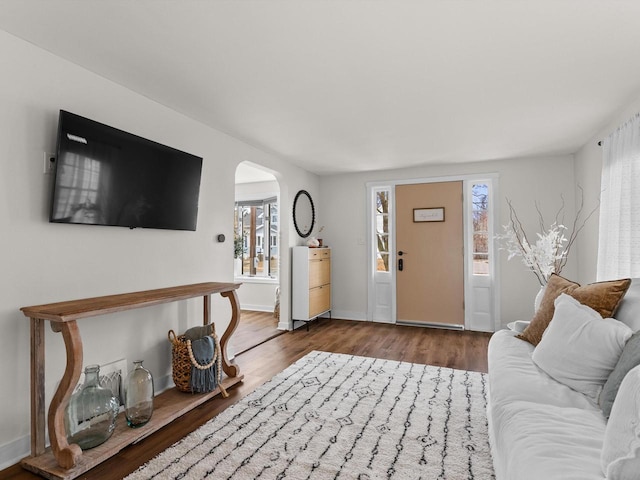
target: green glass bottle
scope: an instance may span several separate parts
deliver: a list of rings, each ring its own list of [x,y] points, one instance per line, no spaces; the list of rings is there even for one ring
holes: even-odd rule
[[[128,375],[125,386],[125,413],[128,426],[135,428],[145,425],[150,419],[153,413],[154,387],[152,374],[142,364],[142,360],[133,361],[135,367]]]
[[[95,447],[105,442],[112,434],[115,428],[120,403],[110,390],[99,385],[99,365],[90,365],[85,368],[85,381],[82,389],[72,395],[65,413],[65,426],[67,434],[67,440],[70,444],[74,443],[79,445],[83,450]]]

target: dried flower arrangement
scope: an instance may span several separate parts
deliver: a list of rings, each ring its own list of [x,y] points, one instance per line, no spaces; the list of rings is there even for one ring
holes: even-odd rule
[[[522,257],[522,261],[535,275],[541,286],[545,286],[552,273],[560,274],[567,261],[569,253],[578,235],[588,220],[598,208],[600,203],[582,220],[584,209],[584,193],[582,188],[578,186],[581,192],[581,202],[572,223],[571,230],[568,237],[564,234],[570,229],[562,223],[564,215],[564,199],[561,195],[562,204],[555,216],[554,222],[547,228],[537,201],[536,208],[538,214],[540,230],[537,234],[537,240],[533,244],[529,239],[511,201],[507,198],[510,214],[510,223],[503,226],[505,232],[494,237],[504,244],[502,248],[508,252],[508,261],[517,256]]]

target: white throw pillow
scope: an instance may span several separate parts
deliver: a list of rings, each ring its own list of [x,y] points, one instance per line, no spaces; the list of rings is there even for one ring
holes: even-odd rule
[[[587,306],[581,304],[574,298],[566,294],[561,294],[555,301],[555,310],[553,318],[532,355],[533,362],[554,379],[585,395],[596,404],[600,393],[604,384],[616,365],[626,343],[633,333],[631,329],[623,323],[611,318],[604,319],[594,310]]]
[[[607,424],[601,456],[601,464],[603,472],[608,480],[637,480],[640,475],[640,365],[631,370],[625,377],[621,385],[612,408],[611,415]]]

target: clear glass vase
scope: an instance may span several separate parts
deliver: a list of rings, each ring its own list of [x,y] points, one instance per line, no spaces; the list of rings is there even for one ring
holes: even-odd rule
[[[143,360],[138,360],[133,362],[134,366],[133,370],[128,374],[125,385],[125,413],[128,425],[133,428],[136,428],[146,424],[151,418],[153,411],[154,389],[153,378],[149,370],[142,366]]]
[[[71,396],[69,403],[65,412],[65,426],[67,434],[67,440],[70,444],[74,443],[79,445],[81,449],[89,449],[104,443],[112,434],[115,428],[117,415],[119,410],[119,402],[110,389],[101,386],[99,380],[99,365],[90,365],[85,368],[85,381],[82,388]]]

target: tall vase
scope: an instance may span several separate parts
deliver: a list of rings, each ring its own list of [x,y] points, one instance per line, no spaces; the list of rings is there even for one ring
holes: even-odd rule
[[[125,413],[128,426],[135,428],[145,425],[151,418],[153,411],[154,389],[153,378],[151,374],[142,364],[142,360],[133,361],[135,367],[128,375],[125,386]]]
[[[542,285],[536,296],[534,300],[534,313],[536,313],[539,309],[546,289],[546,285]]]
[[[119,402],[110,390],[101,386],[99,382],[99,365],[90,365],[85,368],[85,383],[81,390],[72,395],[65,413],[65,427],[69,444],[75,443],[83,450],[95,447],[105,442],[111,435],[115,429],[116,419],[119,409]]]

